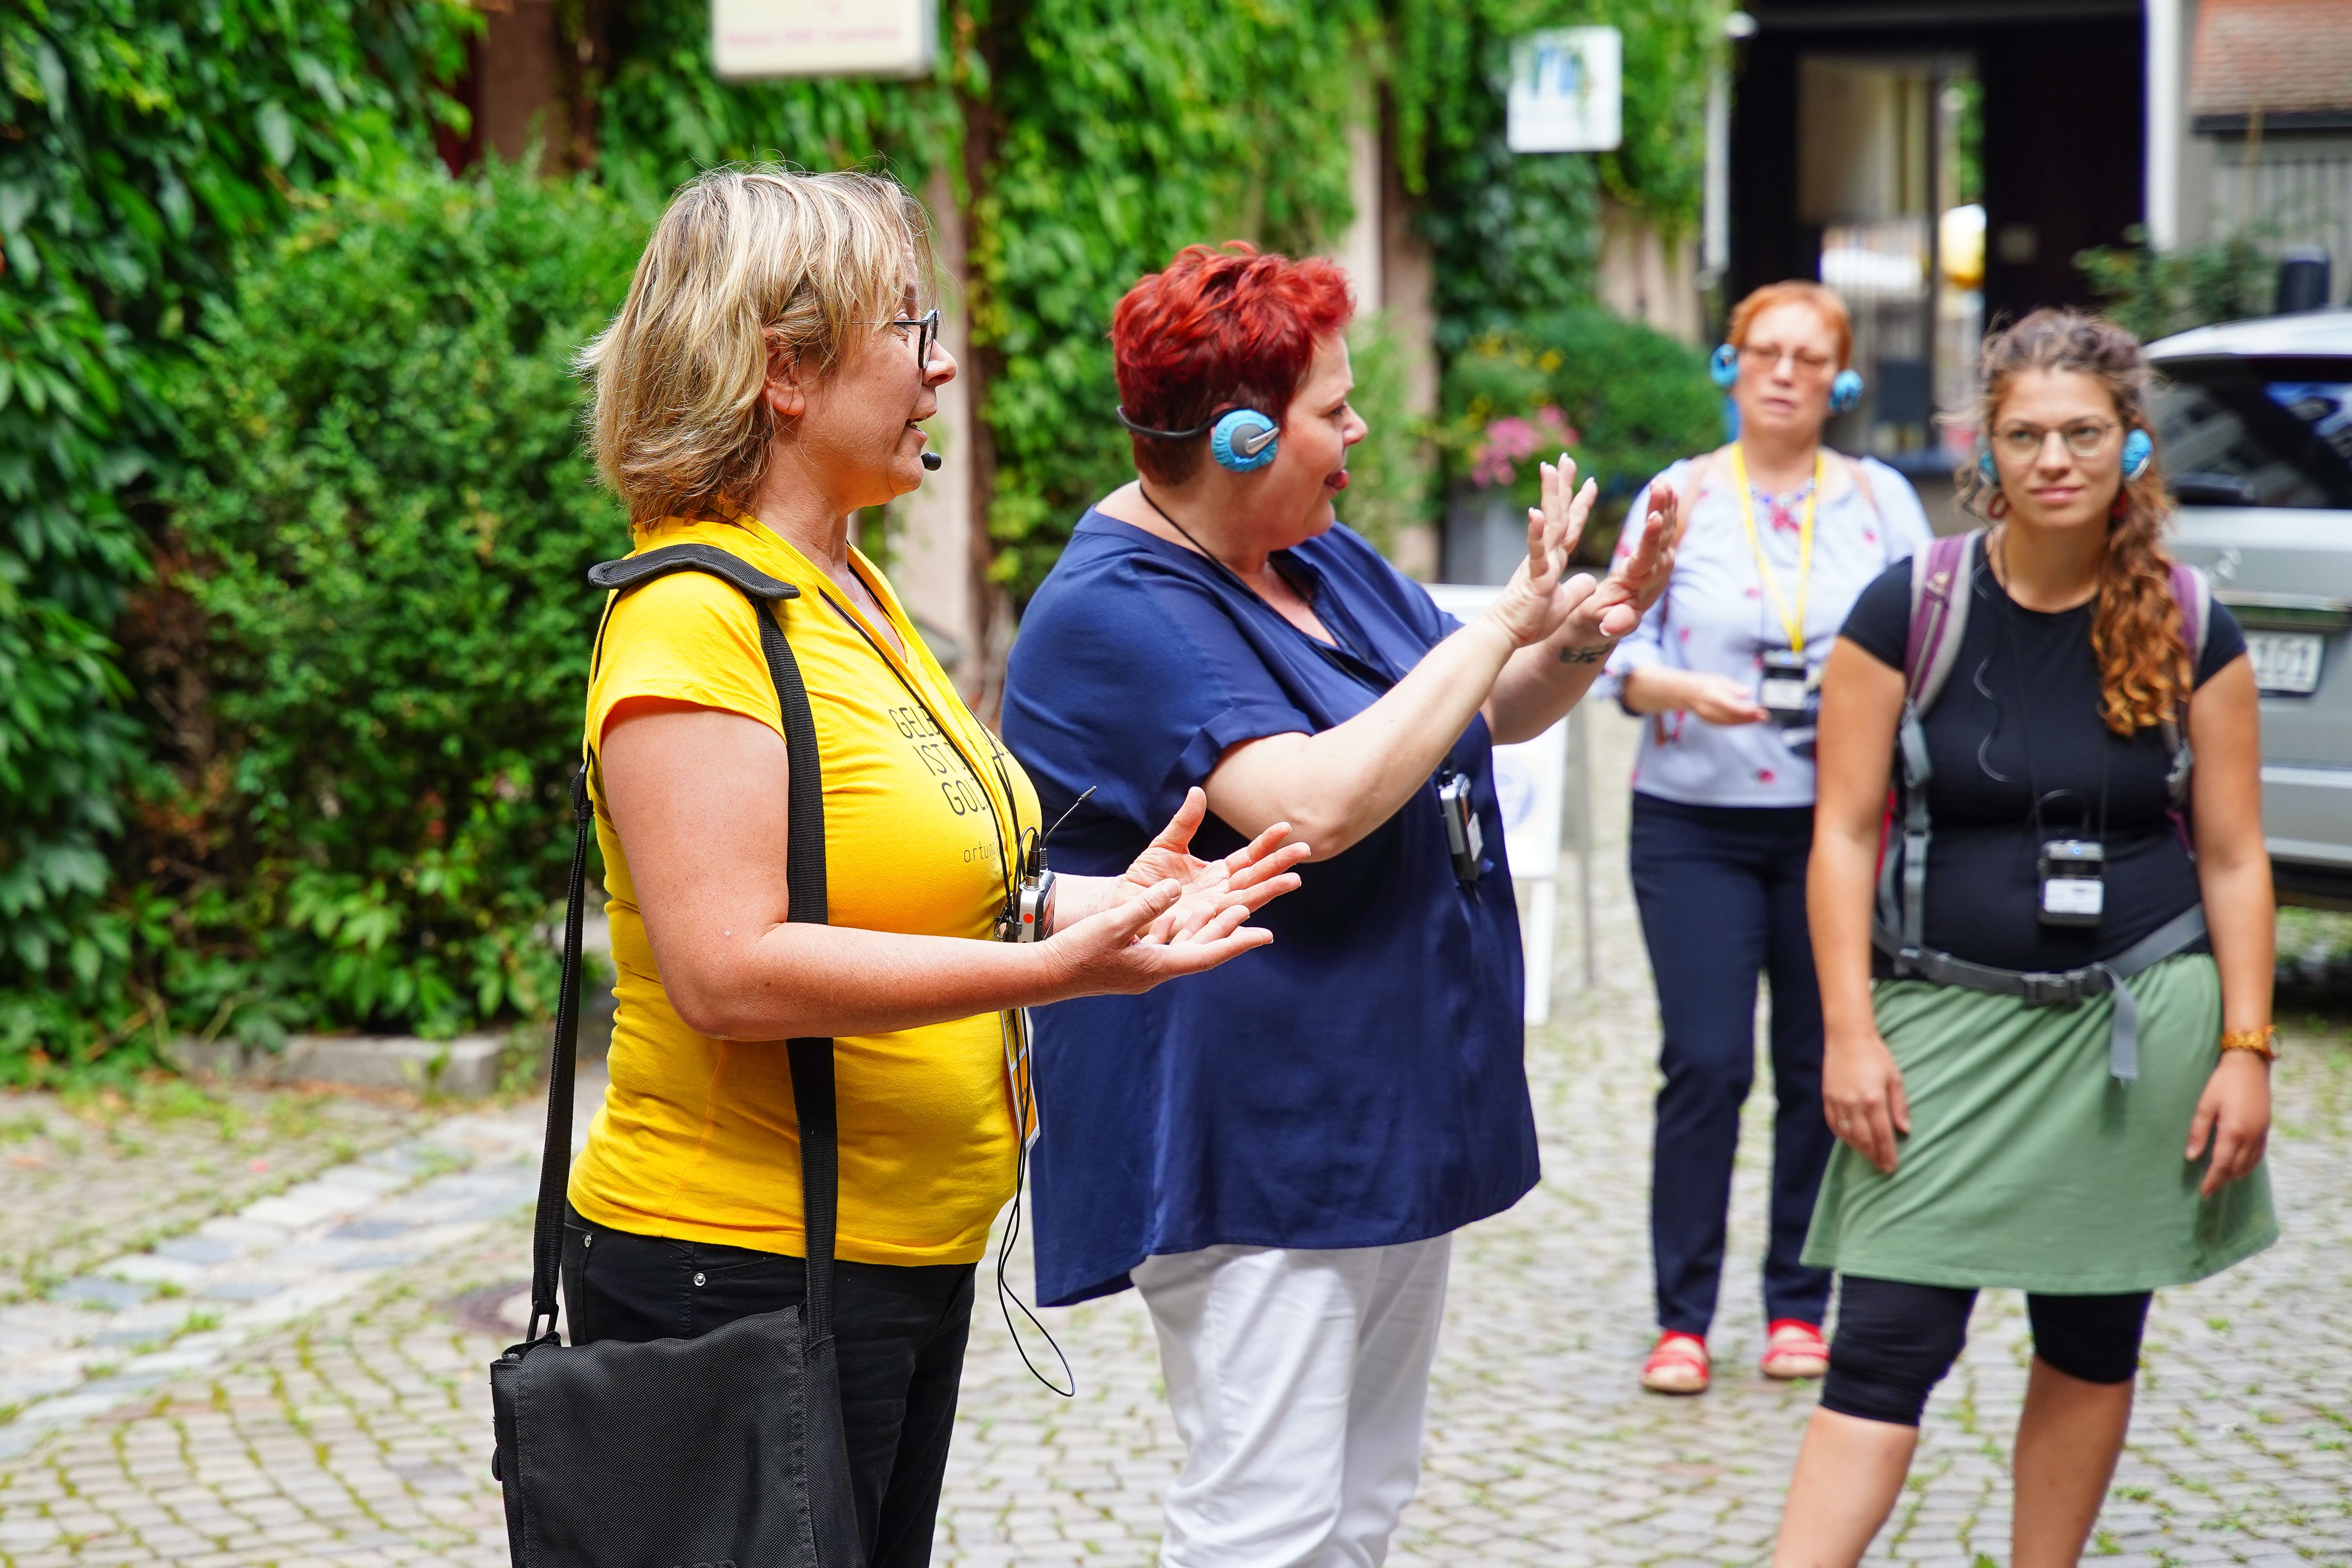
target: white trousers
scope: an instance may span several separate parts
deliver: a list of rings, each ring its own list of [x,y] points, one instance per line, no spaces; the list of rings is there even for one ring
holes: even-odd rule
[[[1417,1485],[1428,1382],[1446,1289],[1450,1236],[1413,1243],[1362,1249],[1312,1250],[1228,1246],[1146,1259],[1131,1274],[1155,1324],[1171,1410],[1187,1451],[1184,1465],[1167,1499],[1161,1563],[1168,1568],[1376,1568]]]

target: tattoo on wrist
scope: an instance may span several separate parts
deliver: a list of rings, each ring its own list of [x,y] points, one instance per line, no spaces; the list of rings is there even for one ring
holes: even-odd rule
[[[1559,662],[1564,664],[1591,664],[1604,662],[1618,643],[1616,639],[1587,647],[1562,647],[1558,653]]]

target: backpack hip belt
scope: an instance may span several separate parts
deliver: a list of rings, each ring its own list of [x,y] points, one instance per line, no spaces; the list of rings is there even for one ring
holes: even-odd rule
[[[1897,726],[1901,855],[1882,852],[1872,945],[1891,960],[1895,976],[2020,998],[2031,1006],[2069,1006],[2111,993],[2115,1001],[2109,1049],[2110,1075],[2126,1084],[2138,1079],[2138,1007],[2126,980],[2190,947],[2208,932],[2201,904],[2193,905],[2111,959],[2065,971],[2021,971],[1978,964],[1924,945],[1927,868],[1933,827],[1927,794],[1933,769],[1922,720],[1953,672],[1963,638],[1984,530],[1935,538],[1913,559],[1909,627],[1905,657],[1906,698]],[[2193,666],[2202,659],[2210,623],[2210,590],[2196,570],[2175,562],[2170,577]],[[2173,820],[2193,857],[2185,822],[2194,758],[2183,725],[2171,720],[2159,727],[2172,760],[2168,778]]]

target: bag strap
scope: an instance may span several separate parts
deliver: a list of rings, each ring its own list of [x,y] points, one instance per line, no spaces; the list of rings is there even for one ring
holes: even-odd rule
[[[1980,529],[1961,535],[1937,537],[1912,558],[1910,614],[1904,668],[1908,703],[1922,715],[1933,706],[1958,659],[1968,619]]]
[[[2190,680],[2192,690],[2208,645],[2211,620],[2210,585],[2201,572],[2187,563],[2173,562],[2169,570],[2169,583],[2181,617],[2183,639],[2191,658]],[[2168,716],[2159,722],[2160,735],[2171,761],[2168,776],[2169,810],[2185,846],[2195,853],[2185,814],[2189,805],[2194,757],[2184,722],[2187,706],[2184,702],[2179,716]]]
[[[723,579],[746,595],[761,626],[762,650],[777,695],[788,756],[788,920],[818,924],[827,922],[825,852],[822,780],[813,716],[804,685],[780,622],[783,601],[799,597],[799,590],[712,546],[689,542],[592,567],[587,580],[614,592],[597,629],[592,679],[614,604],[627,591],[676,570],[697,570]],[[547,1124],[534,1234],[531,1313],[526,1343],[553,1336],[572,1127],[587,849],[593,833],[593,810],[587,782],[593,748],[571,780],[576,839],[568,885],[561,987],[551,1059]],[[808,1037],[788,1040],[787,1048],[799,1121],[807,1281],[804,1321],[812,1346],[831,1338],[838,1188],[837,1126],[831,1038]]]

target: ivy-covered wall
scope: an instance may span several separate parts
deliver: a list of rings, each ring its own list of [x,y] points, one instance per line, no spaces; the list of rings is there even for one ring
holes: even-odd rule
[[[36,1048],[59,1057],[100,1051],[163,1015],[163,1004],[124,981],[136,931],[134,888],[145,868],[121,864],[122,830],[154,788],[152,710],[115,640],[127,601],[152,576],[149,495],[177,464],[174,424],[156,392],[210,300],[222,297],[238,263],[322,183],[383,171],[425,154],[439,95],[430,84],[457,73],[468,12],[439,0],[14,0],[0,7],[0,1074]]]

